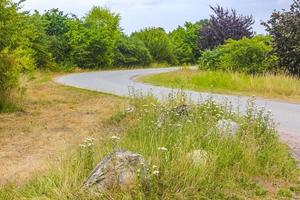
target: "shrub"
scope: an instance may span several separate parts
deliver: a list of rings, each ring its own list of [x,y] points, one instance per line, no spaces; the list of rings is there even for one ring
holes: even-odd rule
[[[19,70],[16,66],[16,62],[12,56],[7,54],[1,53],[0,56],[0,112],[5,112],[9,111],[14,108],[12,100],[12,91],[18,86],[19,74]]]
[[[174,50],[171,42],[170,39],[167,34],[163,28],[146,28],[146,29],[139,31],[141,32],[136,32],[132,34],[132,37],[135,37],[139,39],[144,42],[145,46],[147,47],[150,52],[153,59],[155,61],[159,63],[168,62],[166,63],[172,64],[176,63],[176,62],[173,50]]]
[[[246,16],[238,15],[234,9],[230,11],[219,6],[215,7],[211,7],[215,15],[211,15],[208,24],[199,30],[199,47],[202,49],[212,49],[217,46],[223,44],[228,39],[233,39],[238,40],[244,38],[242,37],[247,37],[251,38],[253,35],[252,26],[254,23],[253,16]]]
[[[200,61],[200,65],[204,68],[229,70],[234,71],[245,72],[250,74],[261,73],[269,71],[274,70],[277,62],[277,57],[272,54],[271,38],[266,36],[256,36],[251,39],[245,37],[240,40],[233,40],[231,39],[227,40],[225,44],[213,50],[204,53]]]
[[[291,7],[289,11],[284,11],[280,12],[278,11],[274,11],[269,21],[262,24],[266,26],[267,30],[273,38],[274,42],[274,50],[279,58],[281,68],[282,67],[287,71],[293,74],[300,76],[300,33],[300,0],[295,0]]]
[[[115,60],[114,58],[115,65],[120,66],[144,66],[150,64],[152,59],[151,54],[142,41],[137,38],[134,38],[123,36],[118,41],[116,45],[115,54]]]

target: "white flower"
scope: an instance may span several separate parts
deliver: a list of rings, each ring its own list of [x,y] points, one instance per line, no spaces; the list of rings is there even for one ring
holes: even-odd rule
[[[131,113],[135,111],[134,107],[129,107],[124,111],[127,113]]]
[[[114,135],[114,136],[111,137],[112,140],[120,140],[120,137]]]
[[[89,137],[85,139],[85,143],[90,143],[94,141],[95,139],[96,138]]]
[[[152,166],[153,169],[157,169],[159,167],[155,165]]]
[[[159,147],[158,150],[163,151],[168,151],[168,149],[164,147]]]
[[[93,145],[93,143],[87,143],[87,147],[89,147]]]
[[[177,127],[183,127],[183,125],[181,124],[176,124]]]
[[[83,144],[78,145],[81,147],[79,148],[85,148],[87,146]]]
[[[153,174],[157,176],[159,175],[159,171],[157,170],[156,170],[152,172],[154,173]]]

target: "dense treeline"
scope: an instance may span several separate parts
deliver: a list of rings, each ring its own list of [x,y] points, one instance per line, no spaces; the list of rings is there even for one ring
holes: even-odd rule
[[[94,7],[82,18],[64,12],[57,9],[51,9],[42,14],[36,11],[32,13],[20,11],[22,1],[15,3],[11,0],[0,0],[0,111],[4,108],[11,97],[12,91],[18,84],[18,76],[23,72],[28,72],[38,69],[71,71],[76,67],[97,69],[111,66],[146,66],[152,63],[160,63],[170,65],[185,65],[199,63],[201,68],[209,69],[234,70],[241,71],[253,74],[280,70],[299,75],[300,41],[299,34],[300,20],[300,0],[295,0],[289,11],[274,12],[269,21],[264,23],[271,36],[255,36],[252,27],[254,21],[252,16],[239,15],[234,9],[228,10],[219,6],[211,7],[214,14],[207,20],[200,20],[194,23],[188,22],[170,32],[166,32],[162,27],[148,27],[127,36],[120,27],[120,16],[105,8]]]

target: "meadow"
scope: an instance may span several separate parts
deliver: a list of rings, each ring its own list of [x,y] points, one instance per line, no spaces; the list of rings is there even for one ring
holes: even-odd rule
[[[202,104],[197,105],[192,103],[180,94],[170,95],[168,99],[163,102],[159,102],[152,96],[144,97],[136,93],[131,99],[127,107],[111,116],[106,122],[110,131],[106,135],[96,134],[82,141],[81,145],[67,155],[58,166],[54,166],[43,175],[22,186],[8,185],[0,190],[0,199],[97,199],[101,198],[106,199],[268,199],[297,197],[300,187],[298,180],[299,172],[296,161],[292,158],[288,147],[279,141],[278,135],[270,115],[267,111],[256,108],[253,102],[249,101],[248,109],[245,115],[233,112],[230,105],[218,105],[212,100],[208,100]],[[116,188],[96,196],[82,189],[83,182],[97,163],[106,155],[117,149],[124,149],[139,153],[146,159],[148,168],[147,172],[148,180],[147,184],[141,182],[134,189],[127,191]],[[222,132],[216,126],[217,122],[223,119],[236,121],[239,125],[237,133],[233,134],[229,131]],[[195,150],[205,152],[205,156],[201,158],[200,162],[196,163],[188,156]],[[188,109],[184,112],[179,112],[177,108],[186,104]]]
[[[195,70],[183,68],[180,71],[158,74],[145,76],[143,77],[139,77],[138,80],[160,86],[164,86],[199,91],[225,94],[229,94],[249,96],[254,96],[278,100],[282,100],[299,103],[300,101],[300,80],[295,77],[282,74],[273,75],[275,74],[256,75],[254,76],[242,73],[235,72],[213,71],[207,71]]]

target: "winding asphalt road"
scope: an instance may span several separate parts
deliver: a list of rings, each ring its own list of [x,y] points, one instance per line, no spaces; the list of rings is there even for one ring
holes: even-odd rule
[[[56,78],[55,81],[62,84],[90,90],[128,97],[129,96],[129,92],[132,88],[146,95],[150,93],[161,99],[165,98],[169,93],[179,90],[149,85],[135,81],[135,77],[139,76],[172,71],[179,69],[177,68],[161,68],[157,69],[145,69],[129,70],[107,71],[92,72],[73,74],[68,75]],[[278,125],[278,131],[285,133],[294,134],[300,137],[300,104],[296,104],[269,100],[257,99],[255,102],[257,106],[267,107],[265,108],[272,111],[273,117]],[[231,102],[234,107],[244,110],[250,97],[241,96],[223,95],[198,92],[184,90],[187,96],[196,102],[200,102],[208,98],[212,98],[221,103],[225,101]]]

